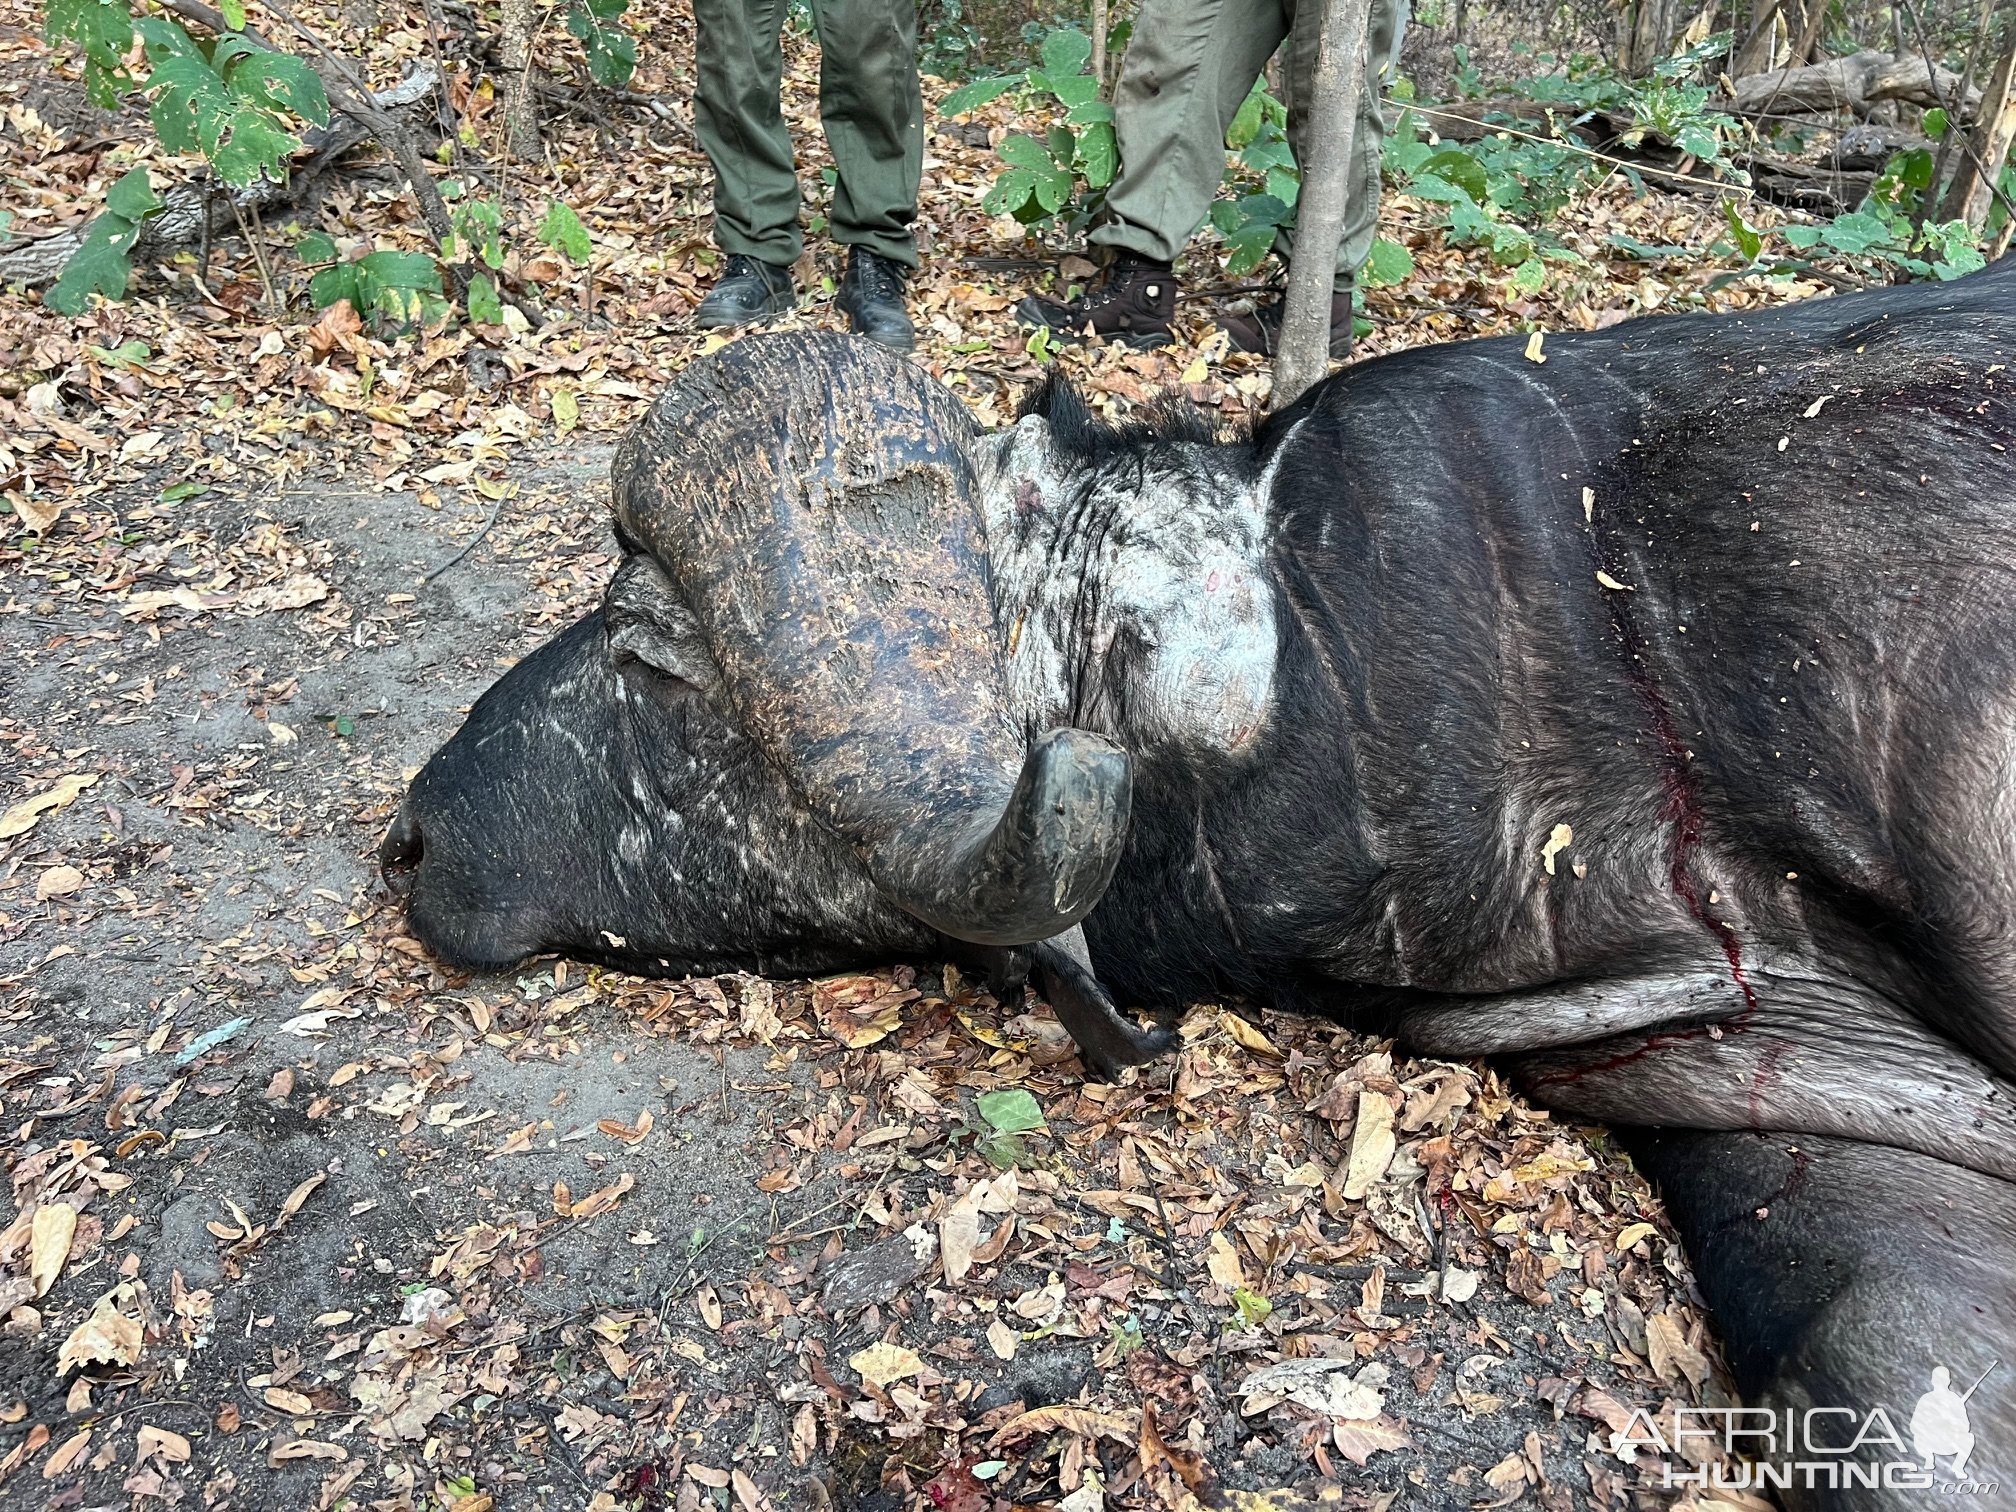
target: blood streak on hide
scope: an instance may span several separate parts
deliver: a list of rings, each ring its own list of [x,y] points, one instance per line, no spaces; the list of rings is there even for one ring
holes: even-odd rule
[[[1689,756],[1667,702],[1652,678],[1643,637],[1625,608],[1623,591],[1604,589],[1612,626],[1625,654],[1627,676],[1646,709],[1659,748],[1663,797],[1658,817],[1669,829],[1669,885],[1691,916],[1716,940],[1745,1006],[1729,1019],[1653,1034],[1633,1049],[1591,1064],[1535,1077],[1535,1086],[1572,1084],[1594,1073],[1611,1071],[1636,1063],[1657,1050],[1702,1039],[1745,1033],[1760,1004],[1745,971],[1741,940],[1733,926],[1710,913],[1694,862],[1702,839],[1704,815]],[[1750,1123],[1756,1128],[1761,1094],[1775,1071],[1775,1057],[1768,1057],[1750,1092]]]

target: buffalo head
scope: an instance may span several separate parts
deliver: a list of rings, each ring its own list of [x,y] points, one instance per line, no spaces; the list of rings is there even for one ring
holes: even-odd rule
[[[1065,977],[1089,980],[1074,929],[1109,884],[1127,830],[1129,759],[1107,738],[1069,726],[1034,730],[1011,708],[973,471],[973,422],[950,393],[910,363],[845,338],[808,335],[740,342],[690,366],[625,441],[614,466],[616,526],[626,556],[599,610],[519,664],[478,702],[465,725],[416,778],[384,845],[387,862],[417,862],[409,911],[416,935],[457,964],[497,966],[549,949],[671,972],[748,967],[795,973],[933,951],[952,941],[994,952],[1066,936],[1051,956]]]

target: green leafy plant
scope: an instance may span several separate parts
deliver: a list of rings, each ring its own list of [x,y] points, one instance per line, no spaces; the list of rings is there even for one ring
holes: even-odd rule
[[[1111,106],[1099,99],[1099,81],[1088,72],[1091,40],[1073,27],[1052,30],[1042,38],[1040,64],[1020,72],[980,78],[951,92],[939,107],[945,116],[963,115],[1012,91],[1020,90],[1033,103],[1048,99],[1059,116],[1041,138],[1020,132],[1005,139],[997,151],[1008,167],[995,180],[982,204],[989,214],[1009,214],[1026,226],[1063,222],[1071,230],[1088,222],[1097,212],[1118,167],[1118,153]]]
[[[301,59],[260,48],[238,33],[229,33],[208,44],[198,43],[179,24],[155,17],[142,17],[135,25],[154,71],[139,87],[152,96],[149,115],[164,146],[177,153],[200,153],[227,185],[244,188],[263,177],[284,182],[288,158],[301,144],[286,125],[289,116],[323,126],[329,119],[329,104],[320,78]]]
[[[1387,144],[1386,167],[1407,192],[1417,198],[1444,207],[1445,221],[1452,242],[1484,248],[1495,263],[1521,269],[1521,279],[1536,288],[1545,275],[1535,230],[1520,222],[1516,215],[1540,216],[1535,197],[1504,153],[1491,154],[1456,145],[1437,146],[1422,140],[1414,116],[1408,111]],[[1552,192],[1536,197],[1539,203],[1552,203],[1558,196]]]
[[[998,1168],[1022,1165],[1027,1154],[1024,1136],[1046,1128],[1044,1116],[1033,1095],[1023,1088],[1004,1088],[982,1093],[976,1100],[976,1110],[986,1130],[976,1141],[975,1149]]]
[[[465,250],[474,255],[483,266],[491,270],[502,269],[505,258],[502,242],[502,215],[494,203],[480,196],[468,196],[460,181],[450,180],[441,186],[444,198],[454,202],[450,212],[451,236],[441,250],[450,259]],[[498,324],[504,320],[502,299],[495,280],[487,273],[476,269],[465,277],[465,301],[470,320],[479,324]]]
[[[201,44],[176,22],[160,17],[131,18],[123,0],[50,0],[44,28],[49,42],[72,41],[82,49],[86,92],[99,105],[114,107],[123,91],[135,88],[149,97],[149,116],[163,145],[172,152],[201,155],[224,184],[239,189],[265,178],[285,180],[289,156],[301,145],[290,127],[295,120],[326,125],[330,107],[320,78],[300,59],[261,47],[235,29]],[[51,307],[70,316],[83,313],[93,292],[122,298],[131,274],[130,256],[145,218],[163,207],[142,169],[122,177],[45,299]],[[151,68],[146,80],[135,83],[124,66],[137,34]],[[227,0],[223,19],[232,27],[244,26],[243,0]]]
[[[583,44],[591,78],[604,88],[616,89],[626,85],[635,73],[637,56],[636,39],[631,32],[620,24],[629,7],[629,0],[573,0],[565,20],[567,31]]]
[[[134,27],[125,0],[48,0],[44,33],[51,44],[66,40],[76,43],[84,54],[83,83],[90,99],[103,108],[114,108],[123,89],[132,86],[123,61],[133,45]]]
[[[1658,61],[1644,85],[1624,85],[1623,104],[1631,113],[1631,127],[1623,139],[1632,144],[1652,134],[1695,159],[1731,177],[1742,177],[1727,152],[1739,136],[1735,118],[1707,107],[1715,92],[1690,80],[1706,65],[1729,51],[1735,32],[1718,33]]]
[[[1233,1290],[1234,1316],[1225,1323],[1227,1331],[1244,1331],[1255,1328],[1264,1323],[1274,1310],[1272,1302],[1263,1295],[1242,1285]]]
[[[131,272],[130,254],[139,237],[143,220],[162,208],[163,202],[154,192],[145,169],[135,168],[123,176],[108,193],[105,210],[92,222],[81,245],[64,266],[55,284],[44,295],[46,303],[61,314],[78,315],[88,308],[90,295],[96,291],[116,300],[124,295]]]
[[[321,232],[311,232],[299,242],[295,251],[305,264],[323,264],[310,278],[309,299],[318,310],[346,300],[361,318],[410,329],[431,323],[447,311],[440,263],[429,253],[378,249],[353,259],[343,259],[332,238]]]
[[[1209,221],[1228,251],[1226,271],[1236,277],[1257,267],[1273,246],[1281,227],[1292,223],[1299,190],[1299,172],[1287,140],[1285,107],[1266,91],[1263,80],[1252,88],[1227,130],[1228,161],[1224,183],[1231,197],[1213,201]]]
[[[539,226],[538,233],[542,241],[577,265],[584,265],[589,261],[592,250],[589,234],[575,212],[561,201],[551,200],[546,214]]]
[[[1864,265],[1884,265],[1918,278],[1954,279],[1986,265],[1980,236],[1962,220],[1926,223],[1923,227],[1914,226],[1908,217],[1885,209],[1872,195],[1863,208],[1819,225],[1787,225],[1778,233],[1795,252],[1839,255]],[[1785,267],[1795,270],[1803,264],[1789,263]]]
[[[918,63],[920,72],[933,77],[950,80],[966,76],[985,42],[982,33],[968,21],[962,0],[927,0],[919,8],[920,40]]]

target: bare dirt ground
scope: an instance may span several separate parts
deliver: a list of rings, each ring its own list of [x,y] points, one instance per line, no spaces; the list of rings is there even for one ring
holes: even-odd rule
[[[906,971],[807,986],[742,979],[651,985],[549,959],[493,979],[446,975],[406,936],[370,858],[402,783],[503,668],[589,603],[613,562],[601,522],[606,446],[521,466],[493,531],[430,585],[483,518],[397,490],[303,486],[155,505],[156,477],[94,502],[123,565],[112,579],[16,555],[0,598],[6,802],[76,793],[0,844],[0,1104],[18,1217],[0,1236],[0,1504],[26,1509],[180,1503],[240,1507],[1019,1507],[1668,1505],[1655,1457],[1627,1464],[1605,1447],[1630,1410],[1715,1393],[1714,1349],[1659,1205],[1598,1131],[1566,1129],[1507,1094],[1487,1068],[1409,1062],[1327,1025],[1196,1009],[1183,1054],[1121,1088],[1087,1086],[1048,1011]]]

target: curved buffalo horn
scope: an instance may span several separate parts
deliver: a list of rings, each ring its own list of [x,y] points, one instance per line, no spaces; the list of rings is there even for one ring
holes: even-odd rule
[[[1053,730],[1028,747],[1008,708],[969,452],[975,424],[953,395],[915,365],[861,340],[806,333],[744,339],[690,365],[625,440],[614,467],[618,528],[657,559],[705,638],[733,716],[821,820],[856,849],[890,900],[947,935],[986,944],[1032,943],[1072,927],[1094,907],[1110,878],[1126,833],[1130,786],[1126,753],[1086,731]]]

